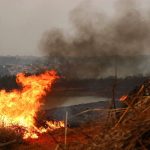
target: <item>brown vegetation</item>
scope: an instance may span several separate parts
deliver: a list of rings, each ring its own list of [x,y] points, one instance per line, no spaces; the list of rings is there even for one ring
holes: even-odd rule
[[[67,142],[65,146],[64,142],[65,137],[63,132],[65,132],[63,128],[40,136],[38,140],[29,140],[25,142],[22,141],[19,145],[19,141],[16,142],[16,144],[11,144],[10,149],[16,150],[25,149],[33,149],[46,150],[50,149],[59,150],[100,150],[98,149],[107,150],[146,150],[150,149],[150,96],[144,91],[148,92],[149,88],[149,85],[144,84],[129,94],[127,99],[124,100],[124,102],[127,106],[126,108],[112,109],[96,109],[92,110],[100,113],[104,111],[109,115],[104,119],[98,120],[94,122],[93,121],[85,124],[79,127],[73,128],[68,128],[67,137]],[[79,113],[83,115],[91,110]],[[3,139],[3,132],[2,134],[0,139]],[[11,139],[4,141],[3,142],[11,141]],[[11,132],[6,131],[6,135]],[[5,129],[1,131],[0,132],[5,131]],[[12,139],[14,139],[14,135]]]
[[[113,113],[116,111],[111,111],[109,117],[105,126],[101,126],[101,132],[97,130],[97,134],[98,135],[94,136],[92,134],[91,139],[86,145],[81,143],[72,144],[68,144],[68,149],[71,150],[81,149],[84,150],[97,150],[101,149],[106,150],[136,150],[134,149],[141,150],[148,150],[150,147],[150,100],[150,96],[145,96],[145,88],[149,88],[144,86],[146,85],[142,85],[136,92],[137,93],[133,93],[130,95],[128,97],[124,102],[127,104],[127,108],[123,110],[124,111],[117,113]],[[96,131],[96,129],[93,123],[93,127]]]

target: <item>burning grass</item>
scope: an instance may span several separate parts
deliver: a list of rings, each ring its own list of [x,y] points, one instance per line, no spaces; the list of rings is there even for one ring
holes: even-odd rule
[[[9,91],[4,90],[0,90],[0,125],[1,127],[5,127],[9,129],[14,128],[12,127],[17,126],[23,129],[22,131],[23,137],[24,139],[31,138],[38,138],[38,134],[44,133],[48,131],[49,130],[51,131],[60,128],[64,125],[63,121],[58,122],[51,122],[47,121],[46,123],[46,127],[47,128],[43,127],[38,128],[35,123],[36,123],[35,118],[37,117],[37,113],[40,109],[41,105],[43,105],[43,103],[41,99],[45,94],[46,96],[46,91],[50,91],[53,83],[58,77],[55,71],[46,71],[46,72],[36,75],[26,76],[25,74],[21,73],[17,75],[16,82],[20,85],[20,89],[14,89],[8,92]]]
[[[10,147],[14,150],[33,149],[45,150],[50,149],[65,150],[63,149],[74,150],[100,150],[98,149],[107,150],[143,150],[150,149],[150,93],[150,85],[144,84],[137,89],[121,100],[128,106],[122,109],[97,109],[89,110],[84,112],[80,112],[77,116],[86,114],[88,112],[90,115],[90,111],[94,112],[94,111],[102,113],[106,115],[107,113],[107,117],[81,125],[80,127],[74,128],[67,128],[67,136],[65,136],[64,123],[65,122],[57,122],[45,121],[46,126],[42,127],[37,127],[35,124],[35,118],[39,109],[40,104],[40,97],[45,94],[46,87],[51,87],[52,82],[57,76],[53,75],[50,73],[46,73],[46,77],[40,76],[40,78],[36,76],[27,77],[27,81],[25,76],[21,74],[21,80],[19,77],[18,81],[24,81],[25,78],[25,85],[23,82],[22,91],[17,91],[15,90],[9,93],[5,91],[0,91],[1,101],[1,105],[0,110],[2,115],[0,133],[0,140],[2,145]],[[23,103],[31,99],[35,100],[30,104],[36,107],[31,107],[28,104],[27,106]],[[22,104],[10,110],[14,104]],[[13,115],[14,112],[18,111],[18,107],[20,111]],[[34,139],[34,135],[40,138]],[[67,138],[67,143],[65,144],[65,138]],[[26,116],[30,117],[26,121]],[[20,125],[20,120],[24,119]],[[30,109],[33,110],[30,114]],[[30,107],[27,109],[25,108],[28,106]],[[42,88],[39,88],[41,84]],[[8,100],[10,102],[7,105]],[[19,103],[15,103],[16,100]],[[45,86],[43,86],[43,81],[44,83]],[[23,107],[25,109],[20,109]],[[14,119],[14,122],[11,121]]]
[[[133,105],[131,103],[127,107],[122,109],[109,110],[99,110],[99,112],[106,111],[109,116],[104,120],[99,120],[87,123],[81,126],[74,128],[68,128],[67,139],[67,143],[65,146],[64,141],[65,138],[64,133],[64,128],[60,128],[60,129],[45,133],[44,135],[39,136],[39,139],[28,141],[28,143],[15,146],[13,146],[13,150],[28,149],[33,149],[46,150],[50,149],[65,150],[65,149],[70,150],[97,150],[101,149],[106,150],[136,150],[134,149],[141,150],[148,150],[150,146],[150,115],[149,117],[150,111],[150,96],[142,96],[141,93],[143,92],[138,92],[134,96],[130,96],[130,99],[133,100]],[[98,109],[94,111],[98,112]]]
[[[119,112],[116,112],[116,110],[110,110],[109,114],[109,118],[106,120],[106,124],[104,125],[100,124],[100,130],[96,129],[94,122],[92,128],[96,130],[91,133],[87,131],[86,134],[89,139],[86,143],[79,142],[77,143],[68,143],[67,148],[69,150],[77,150],[75,149],[81,150],[79,149],[86,150],[96,150],[100,149],[107,150],[136,150],[134,149],[141,150],[146,150],[150,149],[150,100],[150,96],[149,95],[145,96],[145,85],[142,85],[139,89],[135,91],[130,95],[128,96],[124,102],[127,104],[127,107]],[[81,129],[80,131],[85,131]],[[98,132],[95,134],[93,133]],[[58,148],[61,149],[63,148]]]

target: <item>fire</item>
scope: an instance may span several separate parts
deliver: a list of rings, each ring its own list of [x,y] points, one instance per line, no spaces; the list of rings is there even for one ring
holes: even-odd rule
[[[49,128],[45,129],[43,128],[39,129],[35,126],[35,122],[34,118],[36,117],[37,110],[38,111],[43,103],[42,103],[41,99],[46,93],[46,91],[50,91],[51,89],[52,84],[58,77],[55,71],[47,71],[39,75],[35,75],[27,76],[23,73],[19,73],[16,77],[16,82],[21,86],[21,90],[19,90],[15,89],[9,92],[5,90],[0,90],[0,126],[9,127],[13,126],[15,125],[20,126],[25,128],[24,137],[24,139],[29,138],[38,138],[38,137],[37,133],[41,133],[46,132]],[[57,127],[58,124],[47,122],[47,126],[51,127],[53,126],[53,129],[57,128],[58,126]],[[64,127],[64,123],[62,121],[62,123],[59,127]]]
[[[126,95],[122,95],[124,96],[121,96],[119,100],[121,101],[125,101],[126,100],[128,96]]]
[[[64,123],[65,122],[61,121],[56,122],[58,121],[51,122],[53,121],[47,121],[46,124],[48,125],[48,129],[51,130],[57,129],[61,127],[64,127]]]

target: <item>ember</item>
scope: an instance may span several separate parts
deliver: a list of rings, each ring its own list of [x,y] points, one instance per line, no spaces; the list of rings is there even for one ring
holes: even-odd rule
[[[126,100],[128,96],[126,95],[122,95],[124,96],[121,96],[119,100],[121,101],[125,101]]]
[[[41,99],[46,93],[46,91],[50,91],[51,89],[52,84],[58,77],[55,71],[46,71],[46,72],[39,75],[25,76],[25,74],[21,73],[17,75],[17,77],[16,82],[21,86],[21,90],[17,90],[15,89],[9,92],[5,90],[1,90],[0,93],[0,126],[6,127],[10,127],[15,125],[23,127],[25,130],[23,139],[32,138],[38,138],[38,137],[37,133],[41,133],[46,132],[50,129],[51,130],[57,129],[61,127],[64,127],[64,123],[62,122],[57,123],[47,122],[47,128],[43,127],[39,129],[35,126],[35,122],[34,118],[36,117],[36,114],[42,104]]]

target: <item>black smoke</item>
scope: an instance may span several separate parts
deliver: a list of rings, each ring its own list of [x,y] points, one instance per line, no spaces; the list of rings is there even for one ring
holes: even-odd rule
[[[118,71],[118,75],[122,77],[141,74],[144,75],[149,75],[150,71],[148,65],[150,61],[148,56],[144,55],[149,53],[150,29],[149,23],[150,23],[149,19],[141,11],[133,0],[124,0],[117,2],[115,7],[116,13],[110,17],[102,13],[97,12],[90,7],[86,2],[82,3],[70,13],[70,21],[73,27],[73,34],[69,34],[60,29],[52,29],[44,34],[41,40],[40,45],[40,49],[46,53],[49,57],[49,59],[53,59],[53,67],[58,70],[67,78],[97,78],[109,76],[113,76],[115,66],[117,66]]]

